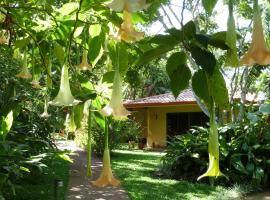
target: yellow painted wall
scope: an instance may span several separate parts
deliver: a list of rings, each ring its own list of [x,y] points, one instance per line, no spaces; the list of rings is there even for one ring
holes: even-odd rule
[[[142,108],[144,109],[139,109],[135,110],[132,114],[134,116],[134,120],[141,125],[141,132],[139,137],[142,137],[147,138],[148,131],[147,120],[147,109]]]
[[[166,115],[167,113],[188,112],[201,112],[201,109],[197,106],[199,105],[177,105],[177,106],[157,107],[153,107],[147,108],[148,120],[147,118],[148,123],[147,146],[152,148],[154,144],[155,147],[165,147],[166,145],[166,140],[167,136],[166,129],[167,128],[166,123]]]

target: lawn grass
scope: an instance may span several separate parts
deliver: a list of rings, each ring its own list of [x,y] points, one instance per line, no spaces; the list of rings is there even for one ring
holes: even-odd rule
[[[155,152],[147,152],[139,150],[130,151],[128,150],[115,150],[112,155],[112,164],[114,172],[118,178],[122,181],[122,185],[127,192],[131,200],[194,200],[198,199],[209,200],[234,200],[241,199],[243,191],[241,187],[227,188],[216,186],[211,186],[204,184],[196,183],[196,184],[185,181],[180,181],[168,179],[160,179],[152,176],[152,172],[156,170],[160,163],[161,153]]]
[[[32,175],[19,183],[21,185],[18,191],[16,199],[19,200],[65,200],[67,191],[68,184],[69,172],[70,161],[68,157],[63,153],[60,152],[56,153],[49,153],[47,157],[45,158],[45,162],[47,166],[44,171],[44,173],[40,174]],[[54,187],[54,183],[57,179],[63,181],[63,186],[58,187],[57,194],[57,198],[55,198]]]

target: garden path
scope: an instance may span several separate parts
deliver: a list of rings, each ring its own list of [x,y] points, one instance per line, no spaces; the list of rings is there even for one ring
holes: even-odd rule
[[[245,200],[270,200],[270,192],[265,192],[261,193],[255,194],[246,198]]]
[[[91,181],[95,180],[98,178],[102,168],[102,160],[97,158],[93,156],[92,165],[92,175],[91,179],[86,176],[86,158],[87,154],[83,149],[79,148],[72,142],[62,142],[57,145],[60,149],[65,149],[73,151],[71,157],[74,161],[70,168],[70,173],[68,191],[67,200],[82,200],[80,199],[87,200],[129,200],[128,196],[121,186],[119,187],[110,187],[112,186],[101,188],[91,186]]]

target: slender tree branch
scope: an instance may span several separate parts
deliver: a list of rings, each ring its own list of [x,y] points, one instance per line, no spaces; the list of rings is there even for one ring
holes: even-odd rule
[[[171,12],[174,16],[177,21],[178,21],[180,25],[182,25],[181,22],[181,21],[174,11],[169,4],[168,7]]]
[[[71,50],[71,46],[74,34],[76,30],[78,21],[79,19],[79,14],[81,10],[81,6],[83,2],[83,0],[80,0],[78,9],[76,13],[76,16],[74,26],[69,38],[69,42],[67,47],[67,51],[68,55],[67,54],[68,61],[70,65],[71,66],[72,66],[70,54]]]
[[[172,25],[170,26],[174,26],[169,16],[164,7],[165,6],[161,6],[161,8],[164,13],[169,21],[169,23]]]
[[[184,13],[185,8],[186,0],[183,0],[182,8],[181,15],[181,23],[180,21],[181,27],[183,27]]]

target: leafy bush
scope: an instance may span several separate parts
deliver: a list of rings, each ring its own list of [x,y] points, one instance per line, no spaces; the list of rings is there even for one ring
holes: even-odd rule
[[[129,120],[121,121],[117,121],[111,120],[111,124],[109,127],[109,140],[110,150],[112,150],[119,147],[120,145],[124,143],[128,143],[130,141],[138,142],[138,139],[140,135],[140,125],[132,119],[127,119]],[[93,123],[92,130],[91,128],[93,150],[96,154],[100,156],[103,155],[104,147],[104,132],[97,123]],[[84,148],[86,148],[87,142],[87,128],[81,128],[76,131],[75,142],[80,146]],[[82,127],[86,127],[87,122],[84,119]]]
[[[227,184],[249,182],[256,185],[264,185],[269,184],[270,180],[267,175],[270,173],[270,161],[269,157],[270,153],[270,126],[264,117],[259,116],[256,122],[251,122],[247,118],[245,122],[239,123],[231,123],[225,126],[219,128],[220,154],[220,161],[221,171],[227,176],[229,181],[225,179],[221,180],[222,182]],[[187,179],[193,181],[207,169],[208,153],[208,129],[201,127],[194,127],[188,133],[174,137],[169,144],[165,155],[162,159],[163,162],[162,169],[166,176],[173,177],[177,179]]]

